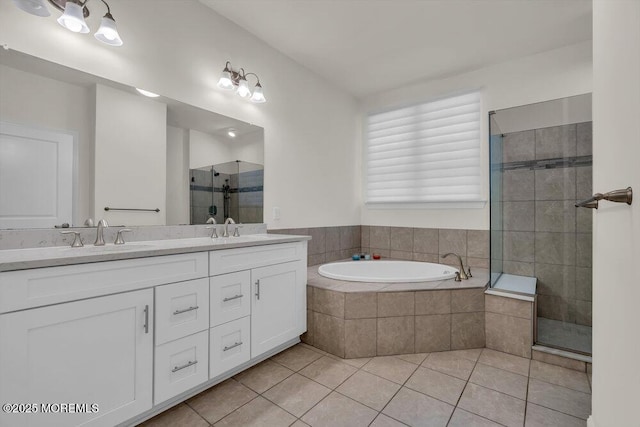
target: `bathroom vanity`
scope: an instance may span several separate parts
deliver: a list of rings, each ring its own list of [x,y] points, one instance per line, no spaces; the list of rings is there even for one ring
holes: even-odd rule
[[[0,426],[133,425],[182,401],[298,342],[300,334],[306,331],[307,236],[256,235],[224,239],[198,238],[129,243],[120,247],[113,246],[76,248],[58,247],[0,251],[0,395],[0,401],[7,406],[0,415]]]

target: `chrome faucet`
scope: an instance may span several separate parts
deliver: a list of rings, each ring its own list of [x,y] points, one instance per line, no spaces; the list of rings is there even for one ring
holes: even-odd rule
[[[470,268],[467,273],[465,271],[463,263],[461,256],[455,253],[448,253],[443,255],[442,256],[443,259],[449,256],[449,255],[453,255],[457,257],[459,262],[459,273],[456,274],[456,276],[455,280],[457,281],[466,280],[472,277]]]
[[[217,223],[214,217],[210,217],[207,221],[206,223],[209,224],[214,224],[211,226],[204,227],[207,229],[212,229],[212,232],[210,237],[213,239],[218,238],[217,231],[216,227]]]
[[[223,237],[229,237],[228,226],[230,223],[235,225],[236,224],[234,220],[230,217],[228,217],[225,221],[224,226],[224,230],[222,236]],[[236,237],[240,237],[239,231],[237,226],[236,225],[235,230],[233,236]]]
[[[96,239],[94,243],[94,246],[104,246],[105,244],[103,233],[104,228],[108,227],[108,223],[105,219],[101,219],[98,223],[97,228],[97,235]]]

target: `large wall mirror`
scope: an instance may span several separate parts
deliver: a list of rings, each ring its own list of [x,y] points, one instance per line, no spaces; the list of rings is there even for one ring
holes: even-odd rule
[[[160,96],[147,97],[130,87],[11,50],[0,50],[0,228],[46,228],[63,225],[82,226],[89,217],[94,221],[104,218],[112,225],[165,225],[202,224],[214,218],[219,223],[230,217],[240,223],[263,223],[264,133],[260,127]]]

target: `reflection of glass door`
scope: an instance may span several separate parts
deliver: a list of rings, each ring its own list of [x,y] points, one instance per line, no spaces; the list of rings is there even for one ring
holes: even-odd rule
[[[498,279],[502,289],[504,280],[518,276],[536,277],[537,286],[537,344],[588,354],[591,354],[591,279],[592,211],[574,207],[576,202],[592,195],[592,143],[591,98],[590,94],[496,111],[490,118],[491,174],[491,261],[492,287]]]

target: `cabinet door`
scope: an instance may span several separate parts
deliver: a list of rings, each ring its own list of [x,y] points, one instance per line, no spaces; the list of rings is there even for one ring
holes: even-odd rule
[[[25,414],[0,413],[0,426],[112,426],[152,408],[153,290],[137,291],[0,315],[0,334],[3,344],[0,348],[0,401],[10,403],[61,404],[98,405],[98,412],[74,413],[47,413]]]
[[[255,357],[285,342],[297,337],[306,330],[306,272],[305,263],[297,261],[252,270],[251,357]]]

